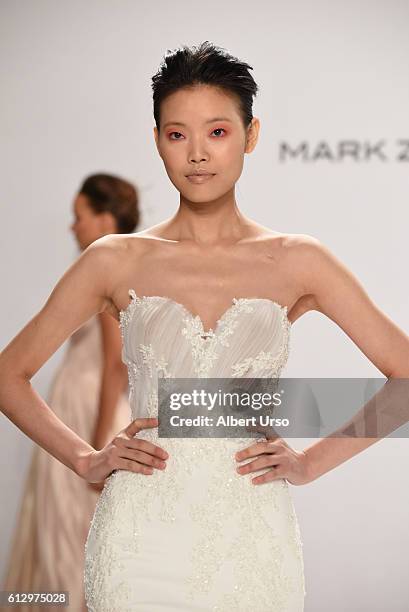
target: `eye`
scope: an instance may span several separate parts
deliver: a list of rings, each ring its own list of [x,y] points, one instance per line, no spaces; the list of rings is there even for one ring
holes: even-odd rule
[[[173,140],[178,140],[181,138],[172,138],[170,137],[174,134],[178,134],[176,135],[182,136],[182,134],[178,132],[171,132],[169,135],[170,139]]]
[[[172,132],[168,135],[171,140],[181,140],[181,136],[182,137],[184,136],[179,132]],[[223,132],[225,135],[226,131],[224,128],[223,128],[217,128],[213,130],[212,134],[216,132]],[[222,134],[218,135],[216,136],[218,137],[222,136],[220,135]],[[175,137],[171,137],[174,135],[175,135]]]

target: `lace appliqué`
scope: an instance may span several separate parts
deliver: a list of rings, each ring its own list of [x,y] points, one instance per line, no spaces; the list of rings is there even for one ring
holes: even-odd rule
[[[289,352],[289,344],[291,325],[287,315],[287,307],[280,307],[281,325],[283,332],[283,337],[281,349],[278,353],[275,351],[261,351],[254,357],[249,357],[242,361],[232,365],[232,377],[243,377],[249,374],[250,370],[252,376],[259,376],[275,378],[279,376],[282,369],[288,360]]]
[[[152,344],[144,344],[140,343],[138,347],[138,351],[141,356],[141,363],[140,365],[127,358],[123,348],[122,355],[122,359],[128,370],[128,379],[130,391],[130,398],[134,395],[136,382],[145,369],[148,373],[149,377],[153,378],[155,370],[157,375],[167,378],[173,378],[174,376],[169,369],[167,361],[162,357],[158,359],[156,358]],[[121,331],[122,345],[124,348],[126,330],[133,317],[136,307],[142,307],[148,303],[142,298],[138,297],[133,289],[129,289],[128,294],[131,298],[131,301],[125,310],[120,311],[119,316],[120,320],[119,325]]]
[[[203,324],[199,316],[194,316],[187,312],[184,320],[185,326],[182,330],[182,334],[190,341],[192,348],[192,354],[194,362],[194,368],[198,377],[207,377],[214,363],[218,357],[217,348],[219,344],[225,347],[229,347],[228,337],[233,333],[238,323],[237,317],[240,312],[253,312],[254,308],[245,298],[233,298],[231,306],[222,316],[217,323],[216,331],[211,330],[204,332]],[[204,334],[209,338],[203,339]]]
[[[268,610],[280,612],[286,608],[288,600],[299,587],[298,576],[286,574],[282,548],[270,526],[266,526],[265,520],[252,498],[254,493],[247,489],[254,485],[239,476],[240,481],[236,482],[236,474],[227,480],[225,475],[229,460],[225,452],[231,450],[231,441],[219,440],[221,446],[216,452],[221,464],[212,468],[213,477],[205,500],[190,507],[190,517],[202,526],[203,536],[192,549],[191,558],[193,573],[187,581],[190,587],[189,596],[192,601],[197,593],[208,593],[211,589],[213,580],[228,558],[233,560],[235,582],[234,591],[224,595],[218,605],[212,608],[215,612],[246,611],[250,609],[261,612]],[[277,378],[288,359],[289,349],[289,339],[291,324],[288,318],[286,307],[280,307],[281,324],[283,335],[280,351],[261,351],[256,357],[247,359],[232,366],[233,377],[241,377],[251,369],[253,374]],[[197,365],[196,370],[199,376],[207,376],[217,356],[217,334],[211,335],[210,340],[202,341],[203,326],[199,318],[188,320],[184,333],[191,340]],[[289,505],[292,501],[280,499],[281,489],[287,490],[287,481],[282,480],[269,483],[273,490],[265,493],[272,511],[281,512],[283,503]],[[302,566],[301,540],[295,512],[290,508],[288,527],[294,555]],[[228,549],[217,544],[223,541],[223,524],[230,516],[240,516],[238,531]],[[237,323],[235,315],[236,310],[232,309],[226,318],[222,342],[232,333]],[[267,539],[271,556],[268,562],[258,554],[256,542],[262,536],[265,543]],[[249,591],[247,579],[249,567],[258,568],[259,586]],[[275,594],[274,600],[261,598],[267,583]],[[239,303],[248,312],[253,310],[243,297]],[[247,445],[254,441],[242,439]],[[208,456],[212,456],[210,442]],[[223,489],[223,499],[219,497]],[[232,472],[236,466],[231,465]]]
[[[223,571],[223,564],[232,564],[235,583],[233,592],[224,595],[219,603],[211,609],[218,612],[244,611],[262,612],[266,611],[281,612],[288,609],[288,600],[298,591],[300,599],[298,573],[287,573],[284,555],[288,556],[289,552],[272,526],[275,521],[267,522],[261,509],[279,517],[286,506],[288,516],[285,528],[280,517],[277,522],[279,529],[287,529],[292,548],[291,557],[298,559],[298,567],[303,567],[300,534],[296,517],[289,494],[287,480],[281,479],[262,485],[252,485],[248,477],[237,475],[233,460],[225,455],[226,442],[222,442],[222,448],[213,451],[214,461],[221,463],[210,467],[213,475],[204,499],[190,507],[190,517],[201,526],[203,535],[195,544],[191,552],[192,573],[188,580],[190,601],[194,601],[197,594],[211,592],[216,575]],[[237,520],[236,536],[232,538],[229,547],[225,546],[223,531],[230,520]],[[260,555],[257,544],[261,539],[268,548],[268,558],[265,551]],[[250,590],[247,578],[249,570],[253,572]],[[232,477],[226,478],[226,469],[231,469]],[[272,586],[268,596],[265,584]],[[275,600],[270,598],[273,591]]]
[[[125,571],[126,554],[134,551],[134,539],[137,534],[135,530],[135,519],[131,525],[129,519],[135,516],[132,507],[132,499],[129,484],[124,483],[120,495],[110,487],[113,480],[109,477],[102,493],[98,499],[85,545],[84,586],[88,612],[107,612],[120,609],[124,611],[132,609],[134,597],[129,582],[125,576],[122,581],[121,574]],[[124,521],[124,508],[127,508],[127,522]],[[116,544],[117,539],[122,542],[120,549]]]

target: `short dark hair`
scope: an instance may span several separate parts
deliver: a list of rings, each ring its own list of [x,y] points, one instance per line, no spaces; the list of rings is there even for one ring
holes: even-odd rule
[[[95,213],[110,212],[116,220],[117,228],[118,233],[132,233],[139,224],[140,217],[138,193],[135,186],[128,181],[115,175],[101,173],[88,176],[83,182],[78,193],[85,195],[88,199],[89,205]]]
[[[189,47],[185,45],[173,51],[169,50],[164,57],[157,73],[152,77],[153,101],[153,113],[158,132],[160,127],[160,107],[163,100],[169,95],[180,89],[202,84],[212,85],[232,94],[238,99],[240,112],[245,128],[249,125],[253,117],[252,111],[253,99],[259,89],[257,85],[249,71],[253,69],[250,65],[229,54],[226,50],[206,41],[197,46]]]

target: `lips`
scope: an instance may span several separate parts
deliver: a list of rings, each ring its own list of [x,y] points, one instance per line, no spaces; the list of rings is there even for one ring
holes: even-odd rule
[[[206,173],[202,173],[200,174],[196,174],[188,175],[186,178],[192,183],[196,184],[200,184],[206,182],[212,178],[213,178],[214,174]]]
[[[204,170],[198,170],[186,176],[200,176],[213,175],[213,173],[207,171],[203,169]]]

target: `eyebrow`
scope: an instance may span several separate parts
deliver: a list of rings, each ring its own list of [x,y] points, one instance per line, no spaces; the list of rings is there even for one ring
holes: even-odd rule
[[[205,124],[213,123],[219,121],[232,122],[229,118],[223,117],[216,117],[206,121]],[[170,125],[186,127],[185,123],[179,122],[168,122],[164,124],[163,128],[165,128]]]

